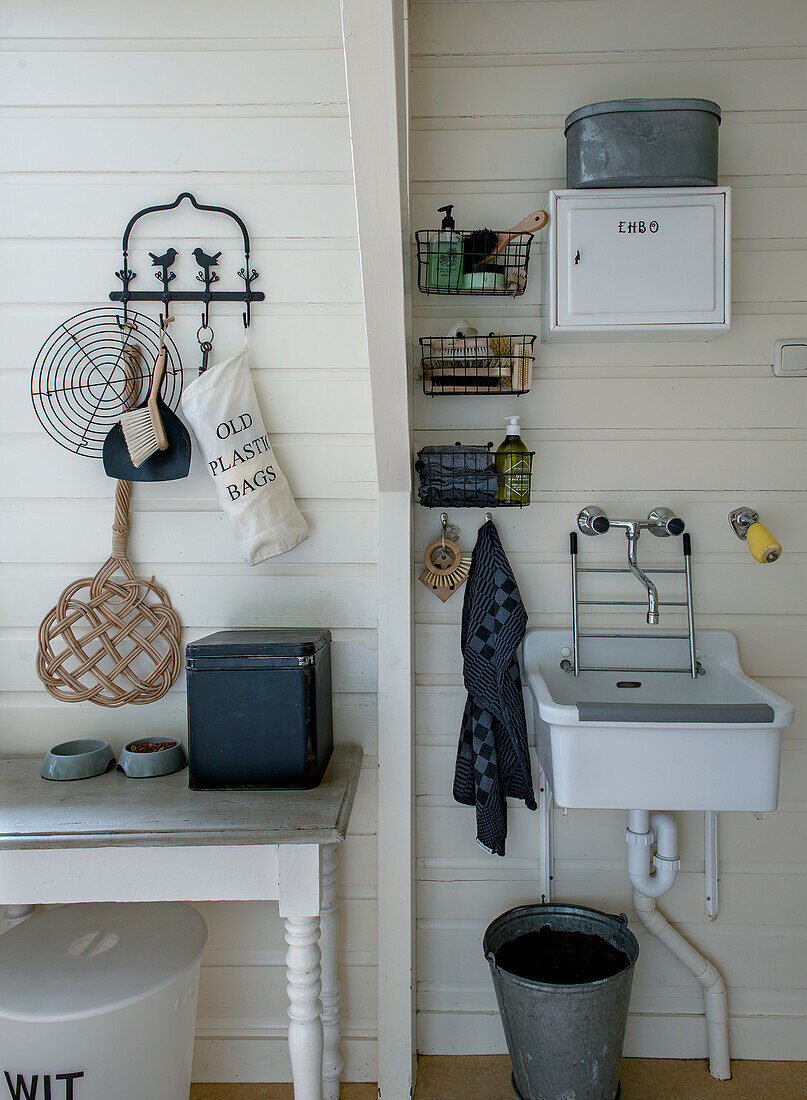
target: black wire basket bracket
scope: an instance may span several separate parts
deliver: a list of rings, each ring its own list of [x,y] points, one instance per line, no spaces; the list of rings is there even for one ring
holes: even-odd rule
[[[526,288],[531,244],[535,234],[490,230],[474,231],[429,229],[416,232],[419,290],[426,294],[521,296]]]
[[[164,315],[168,315],[171,301],[184,302],[202,302],[204,306],[202,316],[203,327],[209,327],[210,302],[244,301],[243,323],[247,329],[251,319],[251,303],[265,300],[264,292],[252,290],[252,285],[259,273],[250,266],[250,242],[246,225],[240,216],[226,207],[199,203],[193,194],[184,191],[171,203],[150,206],[142,209],[131,217],[125,229],[122,240],[122,268],[114,274],[121,280],[123,289],[110,292],[109,300],[123,303],[123,322],[127,322],[129,302],[162,302]],[[186,198],[198,211],[224,214],[236,222],[241,233],[244,251],[244,265],[237,273],[244,283],[244,291],[216,291],[211,288],[220,278],[214,270],[220,254],[209,255],[199,246],[193,252],[200,269],[196,279],[203,284],[203,289],[179,291],[171,287],[176,273],[170,270],[178,255],[177,250],[170,246],[162,256],[151,255],[156,270],[154,274],[163,289],[147,291],[131,291],[130,286],[137,274],[129,267],[129,239],[135,224],[148,214],[170,210],[179,206]]]
[[[492,452],[493,442],[484,445],[427,446],[418,452],[415,468],[419,475],[418,501],[423,507],[464,508],[524,507],[530,504],[534,451],[519,455],[508,454],[499,456]]]
[[[464,337],[460,336],[426,337],[420,339],[423,393],[430,396],[458,394],[473,395],[498,395],[519,396],[529,392],[532,382],[535,335],[508,335],[492,333],[488,336]]]

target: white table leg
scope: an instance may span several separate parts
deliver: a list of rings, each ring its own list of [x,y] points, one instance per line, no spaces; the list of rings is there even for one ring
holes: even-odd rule
[[[322,1100],[323,1033],[320,996],[321,986],[320,949],[319,945],[320,921],[318,916],[303,918],[286,916],[285,920],[286,962],[289,1026],[289,1046],[292,1068],[295,1100]]]
[[[339,949],[339,922],[336,892],[338,874],[336,845],[324,845],[323,850],[322,880],[323,885],[321,920],[322,987],[321,995],[324,1041],[323,1074],[323,1100],[339,1100],[339,1084],[344,1064],[340,1052],[341,990],[338,971]]]

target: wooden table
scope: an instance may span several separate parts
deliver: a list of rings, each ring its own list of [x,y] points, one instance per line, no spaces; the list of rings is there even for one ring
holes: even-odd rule
[[[336,848],[345,837],[358,782],[362,752],[356,745],[336,748],[321,786],[311,791],[189,791],[186,770],[169,776],[142,780],[128,779],[118,770],[92,779],[61,784],[40,778],[41,757],[15,756],[0,758],[0,905],[101,902],[278,900],[285,927],[290,1052],[296,1100],[338,1100],[341,1070]]]

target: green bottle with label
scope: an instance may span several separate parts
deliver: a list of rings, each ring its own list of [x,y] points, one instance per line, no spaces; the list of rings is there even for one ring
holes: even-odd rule
[[[522,506],[529,504],[531,483],[530,454],[520,435],[519,416],[506,417],[506,437],[497,449],[494,464],[498,480],[497,500],[501,505]]]
[[[441,229],[430,241],[427,274],[427,288],[438,290],[459,290],[463,272],[463,237],[455,231],[455,221],[452,216],[453,204],[439,208],[439,212],[444,213]]]

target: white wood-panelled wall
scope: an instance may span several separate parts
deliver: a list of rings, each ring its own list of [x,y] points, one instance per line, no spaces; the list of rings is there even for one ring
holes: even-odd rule
[[[184,625],[186,640],[226,626],[316,625],[333,629],[336,738],[363,744],[365,764],[349,837],[341,854],[345,1078],[376,1080],[376,640],[377,489],[347,110],[339,0],[241,0],[230,4],[204,0],[142,1],[136,5],[9,0],[0,7],[0,445],[4,475],[0,492],[0,742],[4,751],[40,752],[65,737],[102,735],[117,747],[136,733],[185,733],[184,679],[158,704],[113,711],[52,701],[37,681],[34,665],[37,626],[68,580],[93,572],[109,553],[113,490],[99,462],[72,456],[43,435],[30,406],[29,375],[38,347],[60,320],[105,300],[120,264],[120,234],[133,211],[191,189],[201,201],[229,206],[242,215],[252,235],[252,258],[268,301],[254,306],[250,343],[255,382],[279,461],[311,526],[311,540],[281,558],[251,569],[243,563],[198,456],[187,481],[134,488],[130,556],[141,573],[166,585]],[[283,931],[274,904],[204,905],[211,934],[203,965],[194,1074],[197,1080],[288,1080]],[[133,239],[137,287],[154,281],[147,250],[173,242],[183,255],[177,286],[196,279],[189,253],[198,243],[223,250],[221,287],[231,285],[242,261],[227,223],[183,210],[139,224]],[[241,346],[240,309],[213,305],[214,356],[225,357]],[[179,306],[175,327],[188,381],[198,368],[196,307]]]
[[[807,878],[803,856],[807,839],[807,383],[772,377],[772,344],[778,337],[807,336],[807,7],[801,0],[737,3],[732,0],[545,0],[541,2],[412,2],[410,14],[412,37],[412,221],[417,228],[438,225],[436,207],[454,201],[458,227],[507,227],[542,205],[547,189],[565,186],[564,117],[579,105],[615,97],[702,96],[721,103],[720,182],[734,187],[734,320],[732,332],[709,343],[611,343],[537,346],[535,388],[521,400],[423,397],[416,400],[416,444],[501,440],[504,415],[519,413],[536,460],[532,507],[523,512],[498,512],[495,517],[534,626],[568,624],[568,533],[581,506],[592,502],[623,513],[645,514],[655,504],[676,508],[692,531],[698,623],[736,632],[745,670],[796,703],[796,722],[784,741],[780,810],[763,822],[741,814],[721,814],[721,911],[713,924],[704,911],[703,815],[680,814],[682,874],[662,907],[723,970],[728,987],[734,1056],[801,1059],[807,1046]],[[480,940],[489,920],[512,905],[537,899],[538,820],[512,804],[507,858],[488,857],[474,844],[474,811],[453,804],[451,782],[463,697],[459,648],[460,596],[443,605],[417,585],[417,820],[419,1050],[430,1053],[482,1053],[506,1049]],[[704,1056],[706,1049],[700,990],[663,948],[640,933],[641,953],[634,985],[626,1052],[646,1056]],[[573,811],[556,817],[556,898],[630,912],[622,813]],[[415,296],[415,335],[442,335],[462,316],[482,330],[540,333],[539,249],[535,249],[528,292],[517,300]],[[739,503],[754,506],[786,547],[780,563],[760,567],[727,528],[726,513]],[[416,547],[422,548],[438,532],[438,514],[418,507]],[[482,515],[448,510],[469,549]],[[602,540],[582,548],[615,561],[622,546]]]

